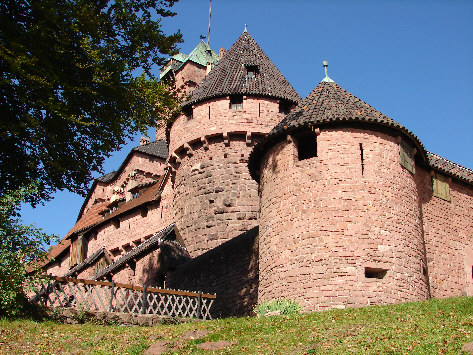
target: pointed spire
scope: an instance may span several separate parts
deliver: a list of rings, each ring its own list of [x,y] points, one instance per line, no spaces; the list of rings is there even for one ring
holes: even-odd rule
[[[324,60],[323,63],[323,65],[325,69],[325,76],[322,80],[322,82],[335,82],[328,76],[327,69],[328,65],[328,61]]]
[[[289,83],[262,50],[247,31],[242,33],[238,39],[225,54],[218,63],[201,83],[194,89],[189,100],[183,104],[185,106],[206,100],[213,97],[219,97],[237,94],[244,95],[266,96],[286,100],[293,103],[298,103],[300,100],[300,96]],[[255,73],[250,81],[248,74],[250,68]]]
[[[245,27],[243,32],[247,32],[247,24],[245,24]]]

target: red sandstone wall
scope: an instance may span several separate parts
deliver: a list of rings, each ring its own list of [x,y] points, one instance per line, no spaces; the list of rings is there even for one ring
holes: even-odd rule
[[[184,264],[167,276],[166,287],[171,288],[212,293],[216,293],[217,297],[211,309],[212,317],[223,317],[249,315],[253,315],[253,308],[257,301],[258,289],[258,229],[254,228],[249,231],[240,235],[212,250]]]
[[[432,185],[429,171],[418,169],[417,180],[420,187],[424,228],[424,235],[426,248],[431,291],[432,297],[440,298],[463,295],[473,295],[473,280],[472,276],[473,256],[473,187],[453,179],[449,182],[451,201],[446,201],[437,197],[432,196]]]
[[[386,134],[357,129],[342,128],[338,129],[323,129],[318,137],[318,157],[298,162],[295,144],[288,142],[280,143],[267,153],[262,163],[260,229],[260,253],[259,302],[278,297],[286,297],[302,302],[306,310],[316,310],[424,299],[428,297],[427,282],[422,269],[425,262],[423,246],[420,207],[417,188],[413,175],[400,166],[398,146],[394,138]],[[364,267],[381,267],[389,270],[383,279],[365,279]],[[364,155],[364,174],[362,175],[359,143],[363,143]]]
[[[179,70],[175,75],[175,84],[176,88],[183,88],[186,94],[193,90],[194,87],[187,87],[188,81],[192,81],[197,84],[198,84],[205,78],[206,74],[206,68],[198,64],[191,61],[187,61]]]
[[[257,214],[259,207],[258,184],[250,178],[247,166],[247,159],[253,145],[263,137],[283,116],[279,112],[278,100],[247,97],[243,103],[243,109],[235,110],[229,108],[229,99],[220,98],[196,105],[192,120],[182,114],[172,126],[170,150],[175,155],[169,159],[176,165],[174,189],[174,208],[176,224],[192,257],[199,255],[257,225]]]
[[[120,190],[119,196],[125,197],[128,182],[131,179],[137,180],[141,183],[157,180],[159,176],[163,176],[165,167],[163,159],[152,158],[148,155],[137,152],[135,152],[117,178],[108,184],[98,182],[88,201],[84,210],[84,213],[94,204],[97,199],[102,199],[106,201],[109,201],[112,195],[116,193],[115,188]],[[132,177],[135,170],[143,171],[144,173],[139,173]]]

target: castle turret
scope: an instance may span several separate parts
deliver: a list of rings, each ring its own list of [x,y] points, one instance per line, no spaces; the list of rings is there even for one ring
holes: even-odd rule
[[[231,47],[212,68],[204,80],[193,90],[189,99],[183,106],[183,113],[172,125],[170,135],[170,164],[175,167],[174,184],[174,205],[176,225],[180,232],[191,255],[196,256],[220,244],[257,225],[259,207],[258,184],[250,178],[247,166],[247,159],[253,145],[264,137],[271,129],[300,100],[299,96],[246,30]]]
[[[354,96],[326,77],[299,106],[286,116],[252,152],[249,163],[251,174],[260,183],[261,199],[259,246],[259,303],[280,296],[300,301],[307,311],[425,299],[429,296],[421,210],[415,175],[416,161],[419,165],[426,161],[426,152],[419,140],[410,131]]]

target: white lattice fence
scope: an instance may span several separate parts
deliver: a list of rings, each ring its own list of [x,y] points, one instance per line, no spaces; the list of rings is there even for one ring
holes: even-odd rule
[[[103,311],[162,315],[172,317],[192,318],[211,319],[210,309],[216,296],[199,292],[193,292],[144,287],[118,283],[84,280],[69,278],[52,277],[49,281],[40,284],[31,301],[47,306],[58,307],[74,307],[92,311]]]

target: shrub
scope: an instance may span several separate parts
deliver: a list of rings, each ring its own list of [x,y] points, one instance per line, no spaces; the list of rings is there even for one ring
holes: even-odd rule
[[[289,315],[300,314],[303,308],[299,303],[293,300],[281,298],[277,298],[279,299],[275,299],[268,301],[264,302],[255,306],[254,311],[259,316],[264,316],[270,312],[279,311],[281,315]]]

